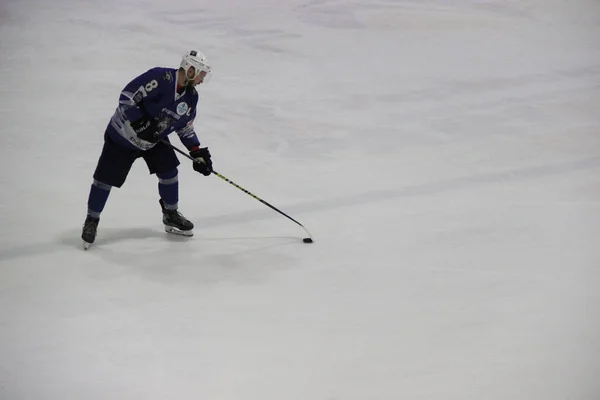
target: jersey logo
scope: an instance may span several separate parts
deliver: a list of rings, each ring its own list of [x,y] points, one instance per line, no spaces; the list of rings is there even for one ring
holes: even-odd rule
[[[168,129],[171,125],[173,121],[173,119],[167,116],[161,116],[161,117],[157,124],[159,133],[162,133]]]
[[[177,106],[176,110],[178,115],[182,116],[186,114],[188,111],[188,107],[187,103],[183,102],[180,102]]]

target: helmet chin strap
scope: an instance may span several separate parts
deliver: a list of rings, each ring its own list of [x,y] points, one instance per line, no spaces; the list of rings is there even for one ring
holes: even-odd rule
[[[189,73],[191,69],[190,67],[189,69],[185,71],[185,76],[186,80],[185,81],[184,86],[192,86],[191,84],[195,79],[197,75],[195,73],[194,75],[191,79],[189,76]]]

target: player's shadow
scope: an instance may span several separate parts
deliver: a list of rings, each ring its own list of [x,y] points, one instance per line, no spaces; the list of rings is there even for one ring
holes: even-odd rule
[[[189,244],[190,240],[195,240],[199,243],[215,242],[242,241],[250,242],[255,241],[257,245],[252,245],[242,251],[232,249],[234,253],[259,251],[269,248],[295,244],[299,242],[299,237],[283,236],[248,236],[244,237],[236,236],[229,237],[225,236],[220,237],[202,236],[197,235],[192,238],[170,234],[155,228],[133,227],[135,228],[103,228],[101,233],[97,238],[91,249],[93,251],[110,248],[117,243],[156,240],[166,241],[177,249],[180,244]],[[0,266],[7,265],[10,261],[26,257],[32,257],[50,254],[57,251],[57,245],[67,250],[77,250],[84,251],[79,229],[70,229],[59,234],[56,239],[41,243],[35,243],[22,245],[0,250]],[[152,249],[147,252],[152,254]]]
[[[9,262],[10,260],[53,253],[57,250],[57,244],[64,247],[79,250],[83,250],[83,243],[81,239],[81,231],[78,229],[71,229],[60,234],[56,240],[52,240],[45,243],[36,243],[17,246],[4,250],[0,250],[0,264]],[[145,240],[153,238],[160,238],[172,242],[183,242],[189,239],[181,236],[171,235],[159,230],[147,228],[133,228],[117,229],[103,228],[94,245],[98,246],[114,244],[127,240]]]
[[[176,235],[168,234],[162,231],[156,229],[144,228],[139,227],[137,228],[124,228],[120,229],[112,228],[102,228],[102,234],[98,236],[93,246],[99,246],[108,245],[125,241],[126,240],[144,240],[152,238],[161,238],[173,242],[183,242],[190,239],[185,237]],[[64,233],[59,239],[59,243],[65,246],[72,247],[83,248],[83,243],[80,237],[80,231],[70,231]]]
[[[212,236],[204,232],[197,232],[194,237],[186,237],[169,234],[159,229],[139,228],[127,228],[123,229],[104,229],[90,250],[89,256],[98,257],[111,266],[107,270],[124,269],[144,280],[196,286],[225,281],[252,282],[260,282],[274,271],[294,265],[294,258],[285,252],[273,251],[278,248],[302,244],[298,237],[280,236]],[[82,248],[82,243],[69,237],[63,239],[63,244]],[[265,255],[255,255],[265,252],[269,261],[265,263]]]
[[[102,235],[98,236],[94,244],[95,245],[109,244],[122,241],[128,239],[146,239],[159,236],[159,232],[146,228],[128,228],[116,230],[117,229],[103,229]],[[83,248],[83,243],[79,231],[70,231],[64,233],[59,239],[59,243],[65,246]]]
[[[294,214],[306,212],[315,213],[345,207],[353,207],[392,199],[422,197],[478,186],[541,178],[548,176],[566,174],[581,170],[589,170],[600,166],[600,157],[594,156],[578,160],[523,168],[513,170],[471,175],[435,182],[407,186],[374,192],[365,192],[339,198],[316,201],[286,207],[286,210]],[[201,218],[203,228],[220,227],[253,221],[282,217],[270,210],[262,209]],[[146,228],[128,228],[116,230],[102,229],[102,235],[97,238],[97,245],[114,243],[125,240],[136,239],[144,240],[150,238],[164,237],[168,234],[158,230]],[[4,250],[0,250],[0,265],[14,259],[51,253],[56,251],[57,240],[42,243],[21,245]],[[58,239],[59,244],[73,248],[83,248],[79,229],[66,231]],[[170,235],[165,239],[175,243],[188,239]]]
[[[226,236],[212,236],[206,233],[200,233],[191,238],[169,234],[158,228],[133,227],[135,228],[103,228],[90,250],[84,251],[79,229],[70,229],[62,232],[52,241],[15,247],[7,250],[0,250],[0,265],[10,266],[10,261],[30,257],[43,257],[62,249],[58,259],[65,260],[65,256],[75,265],[81,265],[94,276],[109,277],[124,275],[133,275],[144,281],[156,282],[189,287],[205,286],[225,281],[248,284],[264,282],[273,272],[293,268],[298,260],[284,251],[279,251],[282,247],[303,245],[298,237],[282,236]],[[81,256],[68,255],[78,251]]]
[[[173,243],[187,243],[191,240],[199,240],[203,242],[236,241],[259,241],[270,240],[277,244],[290,244],[299,242],[299,238],[290,236],[225,236],[219,237],[205,236],[201,237],[197,234],[193,237],[189,237],[167,233],[161,230],[148,228],[106,228],[102,230],[102,234],[98,236],[92,247],[106,246],[126,241],[145,240],[155,238]],[[74,231],[66,232],[59,238],[59,243],[68,247],[83,248],[83,243],[80,237],[80,231]],[[266,247],[272,247],[272,243]]]

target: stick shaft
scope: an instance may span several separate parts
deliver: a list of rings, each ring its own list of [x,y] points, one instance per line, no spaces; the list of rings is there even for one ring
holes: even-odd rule
[[[225,176],[213,170],[212,173],[221,179],[235,187],[265,205],[282,215],[289,219],[303,228],[307,232],[308,236],[312,238],[312,236],[308,230],[299,222],[287,214],[251,192],[234,182]],[[202,163],[195,159],[188,154],[178,148],[165,139],[159,140],[170,147],[177,152],[189,159],[193,162],[198,163]]]

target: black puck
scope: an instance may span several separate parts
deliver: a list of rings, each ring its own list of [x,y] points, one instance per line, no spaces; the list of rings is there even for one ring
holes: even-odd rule
[[[304,244],[305,243],[313,243],[313,242],[312,238],[307,238],[309,237],[303,239]]]

